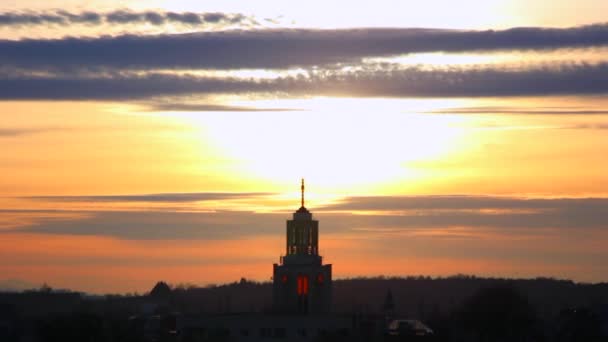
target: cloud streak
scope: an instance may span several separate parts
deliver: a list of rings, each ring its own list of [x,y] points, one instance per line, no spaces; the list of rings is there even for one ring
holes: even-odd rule
[[[59,10],[48,12],[8,12],[0,13],[0,26],[11,27],[27,26],[56,25],[65,26],[79,24],[90,25],[113,24],[145,24],[157,26],[169,24],[177,24],[191,26],[227,24],[256,24],[255,19],[239,14],[231,14],[215,12],[211,13],[180,12],[162,11],[147,11],[117,10],[109,12],[95,12],[93,11],[71,12]]]
[[[0,138],[5,137],[15,137],[25,135],[38,132],[35,130],[29,129],[25,129],[5,128],[0,128]]]
[[[608,221],[608,198],[526,198],[463,195],[459,196],[402,196],[348,197],[340,203],[314,209],[314,215],[321,221],[323,234],[375,234],[381,236],[430,229],[468,229],[472,238],[488,229],[503,235],[524,233],[539,234],[545,230],[565,229],[571,234],[578,234],[605,229]],[[285,219],[290,217],[290,213],[258,213],[246,211],[224,210],[209,212],[176,212],[168,208],[142,211],[65,211],[74,217],[57,218],[58,212],[31,212],[38,219],[26,220],[20,227],[13,227],[6,232],[20,231],[40,233],[111,236],[124,239],[233,239],[280,234]],[[157,194],[144,196],[145,201],[186,201],[192,194]],[[110,197],[104,196],[79,198],[84,201],[139,201],[140,197],[124,196]],[[5,211],[6,216],[25,213]],[[78,199],[69,197],[69,201]]]
[[[276,112],[299,111],[302,109],[292,108],[259,108],[248,106],[236,106],[213,104],[206,104],[202,103],[198,104],[194,103],[156,103],[149,105],[148,110],[153,111],[168,111],[191,112]]]
[[[484,106],[480,106],[478,107],[471,107],[449,108],[438,110],[430,111],[430,113],[445,114],[523,114],[546,115],[608,115],[608,110],[594,110],[586,109],[568,108],[546,107],[525,108],[519,107]]]
[[[38,196],[24,197],[24,199],[30,199],[43,201],[56,202],[119,202],[174,202],[179,203],[184,202],[215,201],[239,199],[245,199],[272,195],[272,193],[253,192],[245,193],[232,193],[210,192],[204,192],[202,193],[165,193],[153,194],[131,195],[108,195],[86,196]]]
[[[143,211],[106,211],[102,212],[89,212],[87,218],[72,220],[40,220],[20,230],[29,232],[57,234],[108,236],[131,240],[186,239],[215,240],[236,239],[277,234],[281,229],[280,225],[286,215],[274,214],[265,214],[242,211],[193,212]]]
[[[595,47],[608,45],[608,24],[595,25],[567,28],[516,28],[505,30],[472,31],[437,29],[357,29],[323,30],[288,29],[206,32],[166,35],[126,35],[114,37],[86,38],[68,38],[49,40],[26,39],[16,41],[0,40],[0,62],[6,66],[43,69],[106,68],[129,69],[278,69],[358,62],[365,58],[432,52],[467,52]],[[149,20],[140,14],[117,14],[114,20]]]
[[[323,207],[323,210],[362,210],[366,211],[375,210],[468,210],[501,209],[507,210],[520,209],[527,209],[531,210],[546,209],[588,208],[600,210],[608,206],[608,198],[524,198],[500,196],[443,195],[436,196],[366,196],[348,197],[339,203]]]
[[[440,228],[457,227],[513,229],[563,228],[568,229],[604,229],[608,220],[608,198],[556,198],[552,199],[481,196],[464,196],[397,196],[355,197],[347,198],[341,203],[325,207],[321,210],[354,212],[361,211],[378,211],[379,215],[370,215],[365,218],[369,227],[417,228]]]
[[[300,76],[265,79],[222,78],[157,74],[153,73],[142,75],[124,74],[96,77],[82,76],[32,77],[22,76],[0,78],[0,100],[31,100],[40,99],[63,100],[141,100],[159,97],[230,94],[237,95],[246,95],[254,93],[293,96],[378,97],[486,97],[578,95],[602,94],[608,92],[608,63],[594,65],[576,64],[515,70],[496,67],[477,69],[447,69],[427,70],[415,67],[402,69],[396,68],[372,69],[354,72],[329,71]]]
[[[0,128],[0,138],[11,138],[34,134],[45,133],[49,132],[66,130],[67,128],[50,127],[42,128]]]

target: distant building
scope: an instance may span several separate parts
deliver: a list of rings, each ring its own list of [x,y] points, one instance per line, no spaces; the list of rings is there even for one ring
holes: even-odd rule
[[[293,215],[293,219],[287,221],[286,232],[286,255],[280,258],[280,264],[274,264],[273,277],[273,307],[275,312],[297,314],[314,314],[327,313],[331,312],[332,290],[332,264],[323,265],[322,258],[319,254],[319,224],[317,220],[313,220],[312,215],[304,206],[304,180],[302,180],[301,189],[301,206]]]

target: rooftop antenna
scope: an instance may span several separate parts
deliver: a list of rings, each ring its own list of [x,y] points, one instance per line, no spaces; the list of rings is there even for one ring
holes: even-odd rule
[[[301,206],[304,207],[304,193],[305,187],[304,182],[304,178],[302,178],[301,181]]]

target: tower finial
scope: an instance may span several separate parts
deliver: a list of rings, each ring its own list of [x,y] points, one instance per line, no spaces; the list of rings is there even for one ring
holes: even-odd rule
[[[305,187],[304,182],[304,178],[302,178],[301,181],[301,207],[304,207],[304,193]]]

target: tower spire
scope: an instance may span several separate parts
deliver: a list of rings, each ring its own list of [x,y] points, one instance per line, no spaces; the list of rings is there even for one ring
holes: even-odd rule
[[[304,193],[305,187],[304,182],[304,178],[302,178],[301,181],[301,207],[304,207]]]

